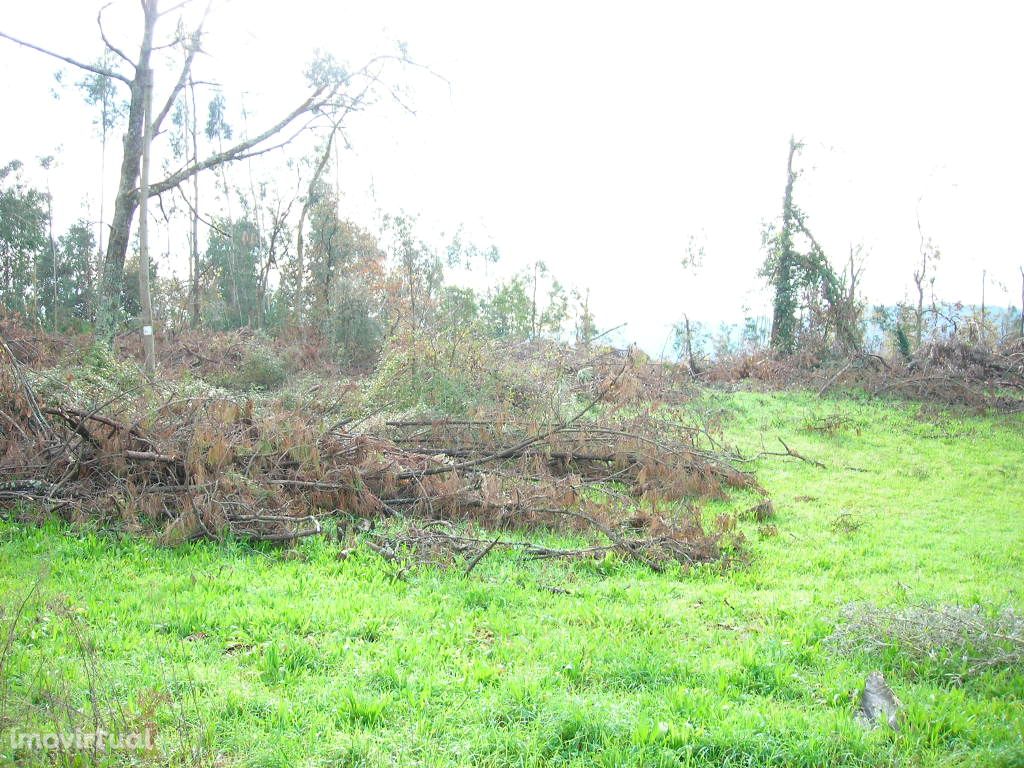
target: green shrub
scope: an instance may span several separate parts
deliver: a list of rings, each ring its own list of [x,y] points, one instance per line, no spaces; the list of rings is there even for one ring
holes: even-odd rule
[[[474,333],[457,337],[444,333],[433,335],[403,335],[389,340],[377,370],[367,387],[365,396],[371,408],[398,411],[412,411],[453,416],[514,411],[520,417],[547,419],[557,416],[552,411],[573,410],[576,404],[570,383],[555,373],[551,362],[543,359],[543,355],[516,355],[513,346]]]
[[[237,368],[213,377],[213,383],[224,388],[239,391],[269,391],[279,389],[284,383],[288,374],[284,361],[275,353],[266,347],[253,345],[248,347],[242,361]]]

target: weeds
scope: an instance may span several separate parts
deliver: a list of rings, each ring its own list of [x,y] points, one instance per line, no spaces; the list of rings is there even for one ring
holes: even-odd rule
[[[881,608],[869,603],[855,603],[844,608],[840,623],[828,640],[830,645],[845,653],[865,653],[883,657],[895,665],[907,665],[918,674],[936,674],[959,683],[990,670],[1005,670],[1017,668],[1024,662],[1024,619],[1010,607],[998,612],[986,611],[981,606],[923,605],[900,608]]]

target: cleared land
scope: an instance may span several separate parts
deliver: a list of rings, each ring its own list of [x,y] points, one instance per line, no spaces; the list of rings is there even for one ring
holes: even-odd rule
[[[1024,417],[964,417],[906,404],[793,394],[740,394],[714,399],[727,415],[726,435],[749,453],[777,449],[776,436],[827,467],[770,456],[752,465],[776,506],[776,533],[745,521],[749,562],[722,573],[718,564],[658,574],[613,557],[571,564],[527,561],[510,552],[492,552],[465,577],[462,568],[400,567],[361,547],[339,560],[340,546],[317,537],[289,552],[237,543],[199,543],[166,550],[140,539],[73,533],[55,522],[42,528],[0,523],[0,603],[5,609],[3,643],[15,609],[38,582],[13,635],[3,668],[4,728],[54,730],[53,716],[96,701],[121,706],[124,724],[158,726],[161,756],[109,755],[110,764],[136,762],[270,766],[313,765],[1024,765],[1024,670],[990,669],[957,682],[939,664],[911,663],[899,650],[841,655],[825,642],[850,601],[872,601],[880,606],[980,603],[984,610],[1024,609]],[[872,669],[881,669],[904,704],[902,729],[866,731],[853,720],[854,697]],[[758,497],[743,492],[706,506],[706,516],[746,510]],[[7,737],[0,744],[0,762],[43,762],[37,753],[15,753]]]

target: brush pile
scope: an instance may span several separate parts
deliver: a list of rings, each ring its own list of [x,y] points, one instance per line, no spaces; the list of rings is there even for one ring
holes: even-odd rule
[[[992,607],[933,604],[914,605],[901,607],[882,607],[869,603],[852,603],[843,608],[841,619],[826,641],[835,650],[847,654],[867,654],[880,656],[891,663],[906,664],[916,673],[926,676],[935,675],[959,683],[990,670],[1016,670],[1024,663],[1024,618],[1008,607],[997,610]]]
[[[994,409],[1004,412],[1024,412],[1024,343],[1019,339],[1008,340],[992,348],[954,339],[927,343],[909,359],[869,353],[859,353],[836,360],[824,360],[803,352],[786,358],[776,358],[767,350],[746,352],[724,357],[705,367],[698,376],[701,381],[720,388],[738,385],[775,389],[799,388],[815,390],[821,395],[833,390],[852,389],[878,396],[894,396],[922,402],[976,409]]]
[[[610,551],[658,569],[669,559],[688,564],[716,560],[738,549],[742,536],[726,515],[707,530],[693,499],[724,496],[729,488],[748,488],[763,493],[754,479],[709,446],[706,429],[680,423],[667,411],[614,406],[637,363],[631,354],[618,359],[618,370],[601,380],[594,395],[566,419],[530,423],[509,418],[370,420],[330,424],[315,410],[207,390],[191,396],[172,383],[123,390],[87,405],[72,400],[73,388],[51,390],[41,403],[26,372],[5,349],[0,352],[0,467],[0,505],[22,515],[54,510],[71,520],[100,522],[139,531],[154,531],[167,544],[193,539],[233,537],[282,543],[323,532],[325,519],[400,519],[408,523],[397,544],[481,555],[495,546],[518,547],[535,557],[585,557]],[[463,526],[521,533],[539,530],[588,534],[599,541],[581,549],[559,550],[522,540],[474,539]]]
[[[972,407],[988,407],[1006,411],[1024,411],[1024,344],[1019,340],[1006,343],[995,350],[957,340],[951,340],[926,345],[907,364],[896,367],[879,366],[873,377],[871,391],[876,394],[895,394],[905,397],[953,405],[966,405]]]

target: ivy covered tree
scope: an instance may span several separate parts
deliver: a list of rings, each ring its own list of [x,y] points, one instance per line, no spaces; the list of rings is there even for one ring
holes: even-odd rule
[[[773,351],[782,356],[793,354],[802,341],[811,342],[821,351],[833,343],[845,351],[860,348],[862,341],[861,321],[864,307],[856,295],[858,272],[851,257],[850,267],[842,278],[834,270],[820,245],[807,226],[806,215],[794,201],[794,186],[799,174],[793,163],[803,145],[791,137],[787,163],[787,177],[780,225],[768,224],[762,235],[762,244],[766,256],[761,272],[773,289],[773,308],[770,344]]]
[[[800,146],[791,136],[787,165],[787,178],[784,196],[781,228],[777,231],[767,227],[763,235],[763,245],[767,251],[767,258],[762,271],[774,288],[771,348],[781,354],[788,355],[795,351],[796,337],[796,266],[797,256],[794,249],[793,240],[795,225],[795,206],[793,200],[793,191],[796,175],[793,166],[794,157]]]

